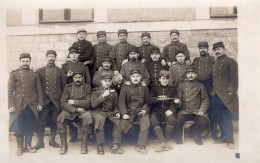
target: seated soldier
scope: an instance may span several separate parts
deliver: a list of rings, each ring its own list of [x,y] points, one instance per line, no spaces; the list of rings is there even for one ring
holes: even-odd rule
[[[180,100],[181,101],[177,103],[181,105],[180,109],[177,114],[176,127],[177,136],[176,139],[177,144],[183,144],[182,135],[183,137],[183,132],[182,130],[185,122],[187,121],[191,121],[191,120],[196,122],[195,141],[198,145],[202,145],[203,144],[202,140],[202,136],[203,130],[207,127],[209,120],[208,121],[208,116],[206,112],[208,108],[209,104],[209,98],[205,89],[204,85],[197,81],[196,78],[197,75],[195,67],[191,66],[188,66],[186,72],[187,79],[182,83],[178,85],[177,90],[177,95]]]
[[[61,99],[61,105],[62,111],[60,115],[58,116],[57,121],[57,133],[59,133],[61,142],[60,154],[66,154],[68,148],[67,139],[66,134],[67,136],[67,129],[66,125],[73,122],[77,122],[81,123],[82,127],[81,128],[82,137],[81,146],[81,153],[84,154],[88,153],[87,145],[87,141],[88,135],[92,132],[91,127],[92,121],[92,117],[90,109],[91,109],[91,87],[85,83],[84,84],[83,77],[83,72],[79,69],[74,71],[73,76],[73,80],[74,82],[70,84],[67,84],[63,92]]]
[[[131,82],[130,85],[127,85],[121,88],[119,99],[119,104],[118,102],[120,112],[123,116],[122,125],[122,129],[125,135],[129,132],[134,131],[136,126],[133,126],[133,122],[137,122],[140,127],[140,130],[138,138],[138,142],[135,149],[139,152],[143,154],[147,154],[146,145],[146,141],[148,137],[149,131],[150,122],[149,109],[148,103],[149,97],[149,91],[147,87],[148,86],[143,86],[141,82],[141,77],[140,70],[131,70],[130,73],[130,78]]]
[[[174,102],[174,100],[175,88],[168,85],[169,79],[169,71],[161,70],[160,72],[160,76],[159,80],[160,82],[160,86],[156,87],[152,87],[150,97],[151,117],[151,124],[155,133],[156,137],[158,138],[160,142],[160,147],[155,151],[157,152],[161,152],[170,150],[172,147],[169,142],[173,129],[174,125],[176,121],[175,112],[176,114],[176,108]],[[166,125],[165,138],[160,125],[161,121],[166,121]]]
[[[118,108],[118,96],[115,90],[110,89],[110,88],[112,81],[112,75],[111,73],[103,72],[101,75],[101,87],[97,88],[97,90],[93,92],[92,91],[91,104],[93,108],[93,109],[92,113],[95,124],[94,125],[94,130],[96,133],[97,149],[97,153],[101,155],[105,154],[104,153],[103,145],[105,142],[105,135],[104,131],[105,123],[106,119],[108,119],[112,122],[113,126],[113,129],[112,134],[113,140],[110,151],[113,153],[121,154],[125,152],[121,148],[120,150],[121,138],[121,131],[120,114]]]

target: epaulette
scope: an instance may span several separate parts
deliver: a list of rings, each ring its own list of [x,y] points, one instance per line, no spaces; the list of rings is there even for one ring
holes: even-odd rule
[[[31,68],[33,69],[29,69],[35,73],[39,72],[37,71],[39,70],[35,69]]]
[[[65,87],[69,87],[72,86],[72,83],[69,83],[68,85],[67,83]]]
[[[10,72],[14,72],[19,70],[19,68],[15,69]]]

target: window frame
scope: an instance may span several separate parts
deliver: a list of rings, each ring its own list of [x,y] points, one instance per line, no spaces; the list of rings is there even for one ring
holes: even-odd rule
[[[215,7],[211,7],[209,8],[210,10],[210,18],[237,18],[237,8],[235,5],[233,8],[233,14],[228,14],[224,15],[223,13],[223,15],[219,14],[218,16],[218,14],[212,15],[211,13],[211,9]]]

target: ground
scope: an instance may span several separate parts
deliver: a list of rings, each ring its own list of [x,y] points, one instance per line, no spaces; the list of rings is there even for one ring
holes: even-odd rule
[[[238,132],[235,130],[234,135],[236,147],[235,149],[228,149],[226,144],[213,144],[213,140],[210,138],[203,140],[204,144],[200,146],[196,144],[193,139],[190,139],[186,134],[184,144],[180,145],[176,144],[174,139],[170,140],[173,144],[173,149],[169,151],[161,153],[155,153],[156,146],[160,144],[155,138],[149,139],[147,148],[148,152],[146,155],[136,152],[133,144],[123,144],[122,147],[126,152],[122,155],[111,154],[109,151],[110,147],[109,143],[105,145],[105,155],[101,156],[96,153],[96,146],[95,142],[90,142],[88,146],[89,153],[85,155],[80,154],[80,142],[73,143],[69,143],[69,147],[68,151],[66,155],[59,155],[59,149],[51,147],[48,144],[49,139],[47,134],[44,139],[45,143],[45,148],[38,150],[37,153],[25,153],[21,156],[16,156],[16,143],[15,138],[12,133],[9,136],[9,163],[18,162],[31,162],[35,163],[42,162],[47,162],[52,163],[57,162],[68,163],[80,162],[97,163],[101,162],[112,163],[122,163],[135,162],[150,163],[183,162],[237,162],[238,160],[236,157],[237,153],[239,153]],[[36,145],[37,137],[33,137],[32,145]],[[60,142],[59,136],[56,136],[56,140],[59,144]]]

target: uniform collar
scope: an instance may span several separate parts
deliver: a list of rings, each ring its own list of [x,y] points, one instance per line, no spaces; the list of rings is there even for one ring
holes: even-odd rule
[[[144,47],[147,47],[151,45],[150,42],[148,45],[142,44]]]
[[[180,41],[176,41],[176,42],[171,41],[170,45],[179,45],[180,43]]]
[[[108,43],[106,41],[101,43],[100,41],[99,43],[100,45],[104,45]]]
[[[77,87],[81,87],[83,84],[83,82],[80,83],[80,85],[78,85],[74,82],[73,81],[73,85]]]
[[[218,59],[222,59],[226,57],[228,55],[224,54],[221,56],[216,58]]]
[[[140,82],[137,84],[133,84],[131,81],[131,86],[134,87],[138,87],[142,85],[142,83]]]
[[[52,68],[55,67],[55,63],[51,64],[47,64],[47,68],[48,67]]]
[[[21,66],[20,65],[20,69],[23,70],[29,70],[30,68],[31,67],[25,68]]]
[[[85,43],[87,41],[85,40],[79,40],[78,38],[79,43]]]
[[[125,42],[122,42],[120,41],[121,44],[126,44],[127,43],[127,39]]]

